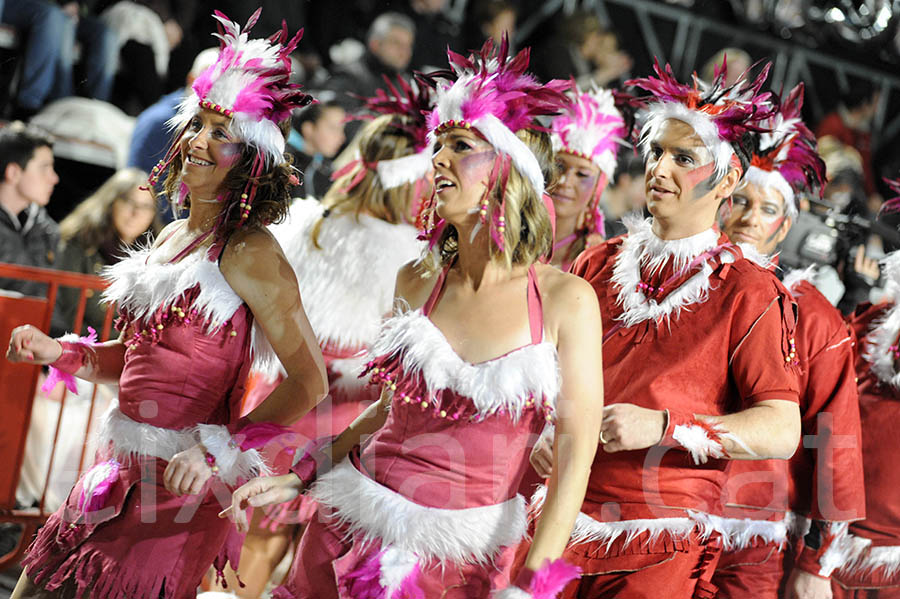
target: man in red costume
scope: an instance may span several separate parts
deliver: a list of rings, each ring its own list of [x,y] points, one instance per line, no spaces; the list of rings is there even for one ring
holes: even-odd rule
[[[833,540],[831,552],[837,567],[831,581],[835,599],[900,599],[900,502],[897,497],[900,486],[900,471],[897,467],[896,437],[900,416],[900,376],[898,372],[898,338],[900,334],[900,252],[894,251],[882,260],[882,270],[885,283],[885,300],[877,305],[861,304],[849,323],[860,341],[857,345],[857,372],[861,423],[863,432],[862,447],[866,495],[866,519],[850,524],[847,532]],[[896,210],[900,197],[885,202],[885,208]],[[900,180],[888,183],[895,192],[900,193]]]
[[[719,552],[715,516],[722,515],[722,495],[728,459],[790,458],[798,443],[800,426],[793,304],[789,294],[772,274],[753,263],[713,227],[720,202],[732,194],[748,164],[752,132],[772,113],[768,95],[759,92],[768,70],[752,81],[742,76],[733,87],[723,88],[724,66],[711,86],[684,86],[657,65],[655,77],[630,82],[654,95],[640,140],[646,161],[645,185],[651,220],[628,219],[628,233],[582,253],[572,270],[593,285],[600,303],[604,327],[605,412],[602,433],[585,500],[564,559],[582,568],[583,579],[567,588],[567,596],[624,599],[663,595],[674,598],[713,597],[716,591],[710,580]]]
[[[721,596],[777,599],[792,558],[797,556],[785,595],[788,599],[829,598],[835,555],[828,550],[835,536],[846,530],[847,523],[862,518],[865,510],[859,416],[853,356],[854,341],[837,309],[810,283],[816,269],[788,272],[783,280],[798,306],[796,345],[801,367],[800,404],[804,441],[791,460],[736,461],[729,469],[724,527],[730,534],[723,536],[725,548],[713,579]],[[773,257],[797,216],[796,194],[822,188],[826,168],[816,151],[816,140],[800,118],[804,87],[800,84],[791,93],[768,125],[771,131],[761,134],[743,185],[719,211],[723,233],[740,245],[748,257],[757,252],[759,262],[774,271],[778,257]],[[797,543],[797,555],[783,551],[792,532]]]

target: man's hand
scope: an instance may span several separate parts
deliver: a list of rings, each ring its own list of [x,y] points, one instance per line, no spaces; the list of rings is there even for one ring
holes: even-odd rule
[[[603,449],[608,453],[629,450],[635,450],[648,448],[659,443],[665,431],[665,412],[643,408],[632,404],[622,404],[605,405],[600,438]]]

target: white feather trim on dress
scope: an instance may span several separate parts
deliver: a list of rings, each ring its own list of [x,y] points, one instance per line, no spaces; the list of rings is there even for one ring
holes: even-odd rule
[[[391,356],[402,353],[402,364],[406,375],[412,377],[421,375],[430,391],[448,389],[470,400],[479,415],[490,415],[503,410],[516,421],[525,409],[529,396],[539,403],[543,399],[550,408],[554,409],[561,382],[556,347],[548,342],[527,345],[495,359],[474,364],[462,360],[451,347],[441,331],[419,310],[397,314],[384,322],[381,335],[370,351],[372,356]]]
[[[394,225],[366,215],[355,216],[351,214],[331,215],[322,221],[318,239],[321,250],[313,245],[310,233],[322,216],[323,206],[315,199],[294,201],[286,222],[270,227],[297,276],[304,309],[320,344],[353,349],[369,347],[377,337],[383,317],[391,313],[397,272],[405,264],[420,257],[425,249],[424,243],[418,240],[416,228],[405,224]],[[273,378],[277,371],[263,371]]]
[[[498,504],[462,509],[444,509],[427,507],[417,504],[360,473],[347,459],[333,466],[331,471],[320,477],[307,494],[319,503],[333,510],[337,520],[348,528],[348,534],[361,537],[362,542],[375,542],[413,553],[420,559],[452,562],[457,564],[470,563],[482,564],[489,563],[502,547],[516,544],[525,536],[527,524],[525,501],[520,495]]]
[[[119,410],[118,402],[114,401],[104,415],[98,435],[98,447],[105,447],[112,442],[116,458],[123,462],[141,456],[149,456],[169,461],[178,453],[194,446],[200,441],[215,458],[219,471],[218,476],[228,485],[235,485],[239,478],[247,479],[258,474],[268,474],[269,470],[261,456],[255,449],[243,452],[238,448],[227,447],[232,437],[224,425],[202,425],[178,430],[159,427],[133,420]]]
[[[864,342],[863,358],[870,364],[872,371],[881,382],[888,384],[895,388],[900,388],[900,374],[895,369],[893,351],[890,349],[894,344],[900,331],[900,304],[894,304],[884,316],[875,320],[870,327],[869,332]]]
[[[718,246],[718,234],[711,229],[684,239],[666,241],[657,237],[651,227],[651,219],[642,220],[640,216],[632,214],[622,218],[628,232],[616,257],[611,282],[618,287],[618,302],[623,308],[623,313],[618,318],[628,328],[646,320],[667,321],[691,305],[704,302],[708,296],[710,284],[709,278],[713,271],[707,260],[699,271],[675,290],[668,293],[661,303],[647,297],[638,287],[641,280],[641,266],[645,267],[653,274],[673,259],[675,273],[684,268],[702,253]],[[723,252],[720,257],[723,262],[732,261],[734,256],[728,252]]]

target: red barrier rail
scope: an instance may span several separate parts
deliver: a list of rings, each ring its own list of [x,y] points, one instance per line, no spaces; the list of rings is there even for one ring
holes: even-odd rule
[[[0,570],[18,562],[31,540],[34,533],[50,514],[46,507],[47,492],[57,455],[57,445],[62,427],[67,393],[63,385],[46,474],[37,507],[18,508],[16,504],[16,492],[19,485],[35,395],[41,370],[40,366],[10,363],[3,357],[0,361],[0,412],[4,415],[0,426],[0,451],[4,457],[0,464],[0,522],[15,522],[23,525],[24,531],[18,544],[12,551],[0,557]],[[47,284],[46,296],[42,297],[22,296],[0,290],[0,342],[5,347],[14,327],[30,323],[48,333],[60,286],[75,288],[80,290],[76,314],[70,330],[81,331],[89,291],[97,292],[106,288],[106,282],[98,276],[0,263],[0,278],[35,281]],[[97,397],[97,386],[93,386],[78,464],[79,475],[84,471],[89,430],[93,419]],[[99,335],[100,340],[108,340],[115,311],[111,305],[107,310],[102,330]]]

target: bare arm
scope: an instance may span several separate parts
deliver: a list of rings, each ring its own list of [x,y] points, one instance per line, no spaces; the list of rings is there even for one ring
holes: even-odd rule
[[[561,392],[557,402],[552,474],[549,480],[547,498],[537,525],[533,543],[525,563],[526,568],[538,570],[547,559],[554,560],[560,557],[568,542],[577,515],[582,505],[597,444],[603,404],[602,351],[602,323],[595,293],[586,282],[564,275],[567,279],[558,292],[549,295],[550,302],[544,302],[554,313],[564,315],[559,318],[557,346],[562,379]]]
[[[291,424],[308,412],[329,392],[324,363],[317,341],[304,311],[295,275],[274,238],[266,231],[256,231],[234,236],[226,248],[221,263],[222,273],[231,287],[247,304],[288,374],[277,388],[255,409],[248,415],[249,420]]]

